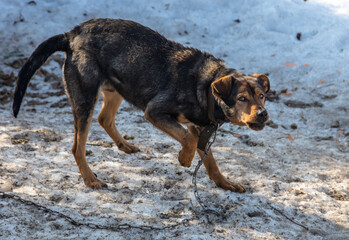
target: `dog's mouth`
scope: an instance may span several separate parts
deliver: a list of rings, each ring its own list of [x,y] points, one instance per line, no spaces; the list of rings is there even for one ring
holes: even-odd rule
[[[264,123],[255,123],[247,122],[246,124],[249,128],[253,130],[258,131],[262,130],[265,126],[266,125],[265,121]]]

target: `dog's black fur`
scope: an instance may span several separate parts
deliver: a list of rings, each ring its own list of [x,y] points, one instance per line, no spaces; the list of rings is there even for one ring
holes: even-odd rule
[[[233,69],[227,68],[222,60],[216,58],[208,53],[170,41],[158,33],[137,23],[130,21],[110,19],[92,19],[76,27],[70,32],[52,37],[41,44],[34,52],[20,71],[14,97],[13,112],[16,117],[30,79],[38,68],[43,64],[50,55],[56,51],[64,51],[66,55],[63,71],[65,87],[72,107],[75,123],[75,136],[73,148],[74,155],[86,184],[96,189],[106,185],[92,176],[86,162],[83,151],[85,143],[82,139],[86,138],[92,113],[100,91],[107,100],[110,94],[116,94],[110,97],[116,105],[115,116],[117,109],[123,98],[145,112],[145,118],[157,127],[176,139],[182,144],[183,148],[180,158],[182,165],[189,166],[193,155],[191,142],[196,141],[202,127],[207,126],[212,121],[208,117],[208,98],[209,94],[214,94],[214,119],[220,123],[229,122],[240,125],[247,125],[256,130],[260,130],[264,127],[267,117],[261,119],[259,114],[263,109],[265,116],[264,100],[260,101],[253,96],[257,108],[249,111],[258,112],[259,120],[242,121],[234,109],[241,86],[245,86],[245,91],[248,96],[262,95],[269,90],[269,80],[264,76],[247,76]],[[101,111],[106,117],[99,117],[99,121],[120,148],[127,146],[132,150],[121,149],[128,152],[134,152],[139,150],[116,135],[109,125],[104,123],[109,113]],[[226,189],[243,192],[243,187],[221,183],[206,166],[210,176],[219,185]],[[192,127],[187,132],[179,123],[190,123]],[[225,79],[214,86],[212,83],[220,79]],[[106,99],[104,108],[108,108],[108,103]]]

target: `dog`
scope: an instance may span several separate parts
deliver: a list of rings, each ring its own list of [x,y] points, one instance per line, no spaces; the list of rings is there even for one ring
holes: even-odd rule
[[[262,130],[268,120],[268,113],[265,108],[266,93],[271,89],[268,77],[262,74],[246,75],[232,68],[227,68],[224,62],[210,54],[169,40],[149,28],[132,21],[117,19],[91,19],[75,27],[69,32],[51,37],[39,45],[19,72],[14,94],[13,115],[17,117],[25,92],[31,78],[50,55],[57,51],[64,51],[66,57],[63,67],[63,81],[72,109],[75,131],[72,152],[86,186],[96,190],[107,187],[106,183],[98,179],[88,166],[85,147],[92,116],[98,98],[101,92],[103,96],[103,104],[98,117],[98,121],[115,143],[119,149],[127,153],[136,153],[140,149],[126,141],[118,131],[115,124],[115,116],[123,99],[144,111],[144,118],[153,125],[179,142],[183,146],[178,158],[181,165],[189,168],[196,151],[202,158],[204,151],[197,146],[202,130],[212,122],[219,125],[229,122],[235,125],[246,126],[254,130]],[[240,193],[246,190],[241,184],[231,181],[222,175],[210,150],[204,161],[207,173],[218,187]]]

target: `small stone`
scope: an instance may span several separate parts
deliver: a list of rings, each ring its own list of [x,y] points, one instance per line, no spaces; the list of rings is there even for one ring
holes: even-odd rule
[[[270,127],[275,129],[278,128],[278,124],[274,123],[271,119],[270,121],[268,121],[266,125]]]
[[[297,129],[299,127],[294,123],[293,124],[292,123],[290,127],[292,128],[290,129]]]
[[[106,148],[110,148],[113,147],[113,142],[104,141],[102,144],[102,146]]]
[[[1,181],[0,184],[0,191],[3,192],[12,192],[13,188],[13,184],[11,182],[5,181]]]
[[[340,124],[338,120],[334,122],[333,122],[330,127],[333,128],[339,128],[340,126]]]
[[[126,135],[123,136],[125,140],[133,140],[134,138],[134,136]]]
[[[301,32],[297,33],[296,37],[298,41],[299,40],[300,42],[301,38]]]
[[[94,154],[93,153],[91,150],[86,150],[86,156],[90,156]]]

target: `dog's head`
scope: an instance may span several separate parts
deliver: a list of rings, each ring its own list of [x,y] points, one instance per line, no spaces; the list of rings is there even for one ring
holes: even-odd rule
[[[262,130],[265,126],[268,119],[268,113],[264,107],[265,105],[265,95],[270,89],[270,85],[268,77],[262,74],[255,74],[248,76],[241,74],[231,74],[233,75],[228,75],[216,80],[211,84],[212,92],[222,109],[225,115],[230,122],[236,125],[245,126],[245,125],[254,130]]]

